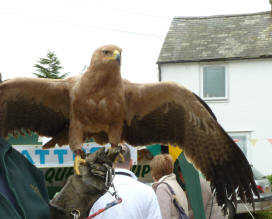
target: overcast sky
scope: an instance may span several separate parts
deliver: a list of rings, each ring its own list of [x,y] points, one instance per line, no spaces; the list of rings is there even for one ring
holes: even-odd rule
[[[106,44],[115,44],[123,48],[122,59],[122,77],[135,82],[148,82],[157,81],[157,67],[156,63],[162,43],[169,28],[173,16],[205,16],[227,14],[238,14],[259,12],[270,10],[269,0],[166,0],[139,0],[135,1],[125,0],[114,0],[109,1],[101,0],[0,0],[0,71],[4,79],[24,76],[31,77],[34,70],[33,66],[41,57],[45,57],[48,50],[54,51],[60,60],[65,72],[70,72],[70,76],[81,73],[85,65],[89,65],[91,55],[96,48]]]

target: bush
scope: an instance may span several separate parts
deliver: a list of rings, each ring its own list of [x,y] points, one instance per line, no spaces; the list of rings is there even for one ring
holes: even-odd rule
[[[272,175],[268,175],[270,176],[267,176],[267,178],[270,182],[271,186],[272,184]]]

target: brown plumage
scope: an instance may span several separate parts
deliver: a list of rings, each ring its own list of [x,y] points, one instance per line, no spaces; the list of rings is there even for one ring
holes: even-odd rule
[[[253,202],[253,193],[258,194],[249,163],[239,148],[218,123],[209,107],[198,97],[190,91],[176,83],[166,82],[143,84],[137,84],[121,79],[119,57],[121,49],[112,45],[98,48],[93,55],[90,66],[82,76],[74,77],[61,80],[17,78],[3,82],[0,86],[0,135],[5,137],[10,133],[19,132],[23,129],[36,132],[40,135],[54,137],[45,147],[51,147],[57,144],[62,145],[68,143],[73,151],[80,149],[85,137],[92,137],[100,144],[109,143],[115,145],[123,141],[135,146],[157,143],[177,145],[183,149],[187,158],[200,170],[211,183],[211,187],[215,190],[219,205],[225,204],[229,195],[234,202],[236,201],[235,191],[238,187],[238,194],[243,201]]]

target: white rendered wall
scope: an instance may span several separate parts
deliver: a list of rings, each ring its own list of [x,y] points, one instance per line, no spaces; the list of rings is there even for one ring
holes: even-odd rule
[[[222,62],[218,62],[221,64],[226,64],[229,77],[229,97],[227,101],[221,102],[207,102],[217,117],[219,122],[227,132],[249,132],[249,136],[247,140],[247,157],[249,161],[253,165],[266,175],[272,174],[272,145],[267,139],[272,139],[272,59],[265,59],[261,60],[249,60]],[[211,63],[167,64],[161,66],[162,81],[175,81],[186,87],[200,96],[200,77],[201,65],[212,64],[218,64],[215,62]],[[250,140],[250,139],[258,139],[254,147]]]

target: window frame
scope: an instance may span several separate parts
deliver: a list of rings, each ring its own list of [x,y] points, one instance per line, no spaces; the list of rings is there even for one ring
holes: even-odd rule
[[[214,101],[217,102],[225,102],[229,100],[229,78],[228,65],[225,63],[217,63],[215,64],[204,64],[200,66],[200,95],[203,100],[210,102]],[[225,69],[225,97],[204,97],[204,68],[207,67],[217,67],[219,66],[223,66]]]

